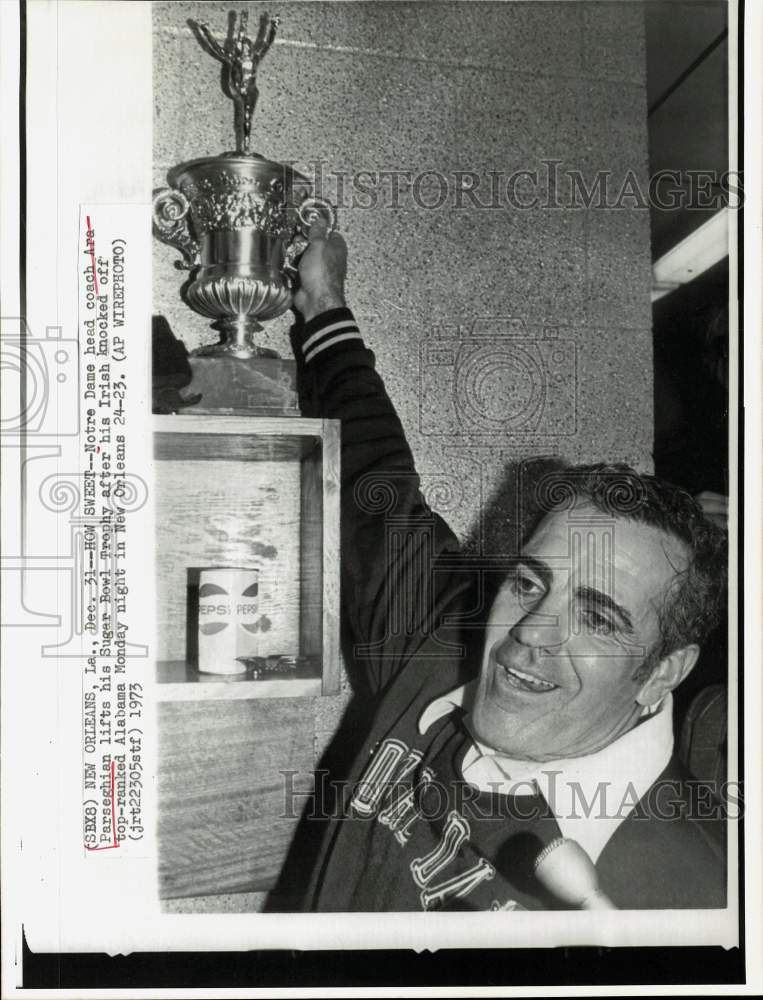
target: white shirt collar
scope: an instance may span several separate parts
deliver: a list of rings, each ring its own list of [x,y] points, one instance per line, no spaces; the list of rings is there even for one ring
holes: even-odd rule
[[[474,739],[465,756],[462,766],[462,777],[470,784],[484,791],[515,795],[542,793],[554,815],[563,836],[577,840],[595,863],[608,841],[667,765],[673,751],[672,699],[669,695],[633,728],[601,750],[585,756],[542,762],[515,760]],[[433,700],[421,714],[418,725],[419,732],[422,736],[434,722],[458,708],[470,709],[477,682],[473,681]]]

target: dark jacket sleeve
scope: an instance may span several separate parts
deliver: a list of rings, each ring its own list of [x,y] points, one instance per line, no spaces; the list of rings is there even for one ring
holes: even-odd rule
[[[725,848],[726,831],[725,806],[715,797],[712,785],[692,778],[675,756],[635,809],[618,828],[600,856],[596,866],[602,888],[620,909],[701,909],[726,907],[727,862]]]
[[[374,354],[365,346],[350,309],[334,309],[292,329],[292,344],[297,362],[300,403],[303,415],[341,420],[342,476],[341,526],[342,602],[345,631],[353,647],[349,651],[373,690],[381,690],[434,627],[446,582],[443,573],[433,574],[433,563],[442,552],[457,550],[457,541],[444,521],[431,511],[421,495],[419,480],[401,424],[375,366]]]

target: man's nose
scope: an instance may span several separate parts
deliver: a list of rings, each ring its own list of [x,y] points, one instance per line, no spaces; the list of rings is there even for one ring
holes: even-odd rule
[[[510,635],[519,643],[525,646],[535,648],[555,649],[562,645],[566,638],[567,620],[567,609],[565,600],[552,601],[547,598],[532,610],[527,610],[510,631]]]

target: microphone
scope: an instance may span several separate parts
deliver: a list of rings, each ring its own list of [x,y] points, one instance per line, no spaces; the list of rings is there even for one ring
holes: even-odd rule
[[[593,862],[576,840],[560,837],[551,841],[540,853],[535,860],[535,876],[548,891],[564,902],[579,909],[596,910],[607,910],[618,909],[599,887],[598,878]]]

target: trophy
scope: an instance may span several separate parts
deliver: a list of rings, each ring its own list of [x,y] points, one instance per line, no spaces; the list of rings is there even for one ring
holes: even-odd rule
[[[258,66],[274,40],[278,19],[262,14],[256,40],[247,35],[247,13],[229,15],[228,39],[221,45],[206,25],[188,21],[203,49],[224,65],[225,93],[234,102],[235,151],[189,161],[172,168],[167,175],[168,187],[155,191],[153,205],[153,231],[158,240],[176,248],[183,256],[175,266],[191,272],[181,295],[192,310],[213,320],[211,326],[220,336],[220,342],[192,351],[192,357],[250,359],[279,358],[275,351],[256,345],[254,337],[264,322],[283,314],[290,305],[297,258],[307,245],[307,234],[314,219],[324,216],[331,232],[337,223],[332,205],[321,199],[309,197],[309,180],[289,166],[269,160],[250,150],[251,122],[258,96],[256,77]]]

